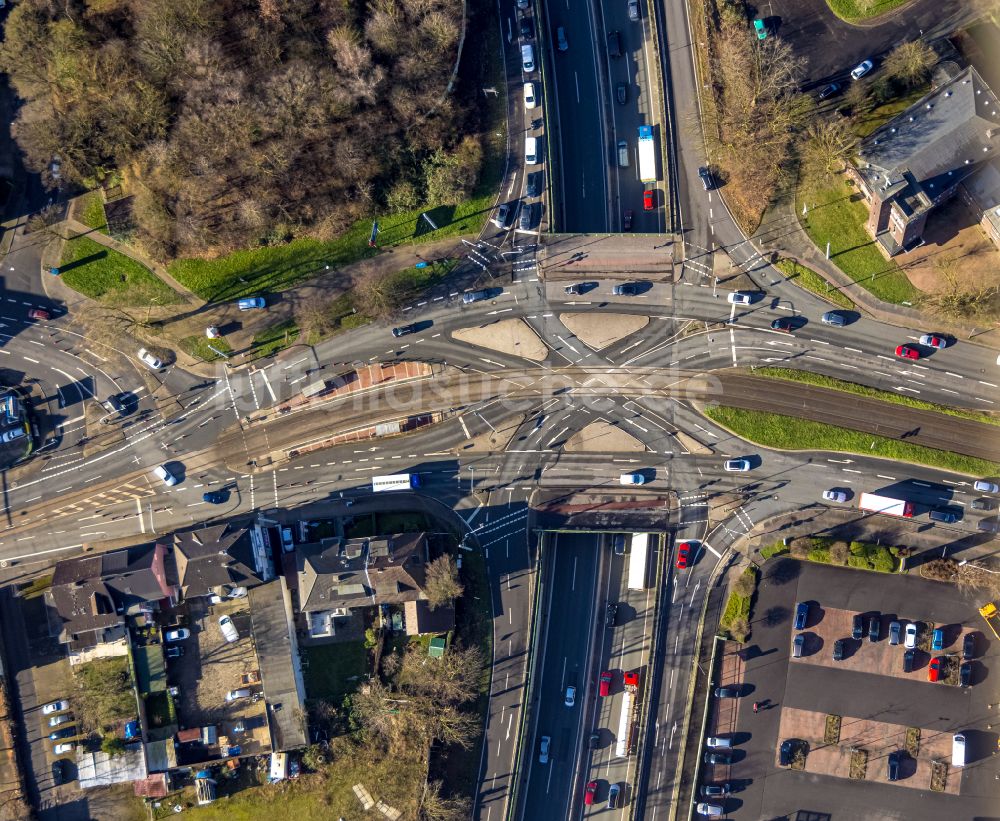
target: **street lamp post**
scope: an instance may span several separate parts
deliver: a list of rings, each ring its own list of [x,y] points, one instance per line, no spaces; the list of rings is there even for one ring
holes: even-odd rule
[[[470,466],[470,485],[469,487],[470,493],[474,491],[474,467]]]

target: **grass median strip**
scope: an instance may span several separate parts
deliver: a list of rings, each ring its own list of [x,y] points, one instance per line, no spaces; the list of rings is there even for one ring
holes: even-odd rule
[[[775,263],[775,267],[787,276],[789,281],[826,299],[841,308],[850,310],[855,308],[854,302],[843,293],[839,287],[832,285],[822,276],[817,272],[792,259],[782,259]]]
[[[922,446],[812,421],[778,414],[721,406],[716,406],[703,409],[706,416],[743,438],[766,447],[788,450],[827,450],[894,459],[972,475],[992,475],[1000,472],[1000,464],[986,460]]]
[[[983,412],[953,408],[916,399],[892,392],[861,385],[816,373],[776,367],[757,367],[752,371],[752,375],[808,384],[854,394],[916,409],[936,412],[991,425],[1000,426],[1000,418]]]
[[[160,279],[138,262],[114,250],[101,245],[85,237],[77,237],[66,241],[60,264],[61,277],[65,284],[84,295],[114,307],[140,307],[161,306],[179,303],[181,298]]]

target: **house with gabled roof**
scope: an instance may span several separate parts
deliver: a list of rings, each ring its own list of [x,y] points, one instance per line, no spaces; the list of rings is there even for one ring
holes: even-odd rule
[[[255,529],[220,524],[173,534],[173,560],[180,589],[184,598],[216,594],[224,595],[228,588],[253,586],[273,578],[274,573],[267,547],[259,532]]]

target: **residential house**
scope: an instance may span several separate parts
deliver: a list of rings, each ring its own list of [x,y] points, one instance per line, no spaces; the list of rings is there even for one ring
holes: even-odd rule
[[[296,551],[296,562],[299,610],[307,616],[309,635],[314,637],[333,635],[332,619],[337,616],[346,615],[354,608],[382,605],[401,605],[407,602],[426,599],[423,589],[428,558],[426,533],[416,533],[347,540],[329,538],[318,543],[299,545]]]
[[[890,257],[919,245],[928,217],[936,207],[950,198],[982,168],[1000,154],[1000,106],[995,95],[971,65],[932,91],[865,139],[859,149],[858,159],[848,172],[865,198],[869,212],[866,229],[884,255]]]
[[[184,598],[213,595],[225,595],[231,588],[254,586],[275,576],[268,548],[261,532],[255,528],[234,528],[226,523],[174,534],[173,543],[173,561],[180,590]]]
[[[404,603],[404,623],[406,635],[418,635],[446,633],[455,629],[455,608],[451,605],[445,605],[432,609],[426,600],[415,600]]]

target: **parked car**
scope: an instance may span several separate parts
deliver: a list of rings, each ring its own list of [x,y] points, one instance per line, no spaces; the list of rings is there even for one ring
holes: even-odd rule
[[[792,652],[793,658],[801,658],[805,642],[805,634],[800,633],[795,636],[793,643],[793,650]]]
[[[156,370],[160,370],[163,366],[162,361],[144,348],[140,348],[137,353],[138,358],[151,369]]]
[[[74,720],[71,715],[66,713],[50,716],[48,723],[48,727],[57,727],[63,724],[70,723]]]
[[[918,631],[918,627],[916,623],[911,622],[906,625],[904,633],[904,647],[908,649],[912,649],[916,647]]]
[[[593,805],[595,801],[598,785],[598,781],[591,781],[587,783],[585,790],[584,801],[584,805]]]
[[[1000,485],[988,480],[978,480],[974,482],[974,490],[979,492],[995,494],[1000,493]]]
[[[971,662],[964,662],[960,665],[959,672],[959,682],[961,687],[969,687],[972,682],[972,666]]]
[[[75,744],[71,742],[63,742],[65,743],[56,744],[53,749],[53,753],[57,756],[71,753],[75,748]]]
[[[711,190],[713,186],[713,178],[709,168],[702,166],[704,167],[699,167],[698,172],[699,177],[703,185],[704,190]]]
[[[821,317],[821,322],[833,326],[842,327],[847,324],[847,319],[840,311],[830,311],[825,313]]]
[[[239,634],[234,624],[229,616],[224,615],[219,618],[218,622],[222,633],[227,643],[234,643],[239,640]]]
[[[52,777],[55,785],[60,785],[67,782],[67,763],[65,759],[56,759],[52,765]]]
[[[266,306],[266,302],[264,298],[259,296],[253,297],[246,297],[238,300],[238,308],[240,311],[244,311],[264,309]]]
[[[633,282],[628,282],[624,283],[613,285],[612,292],[613,295],[636,295],[639,293],[640,287],[639,283]]]
[[[869,641],[873,643],[877,642],[880,637],[880,615],[875,615],[869,618],[868,635]]]
[[[153,472],[155,476],[168,486],[173,486],[179,483],[179,478],[165,465],[155,466],[152,472]]]
[[[638,0],[628,0],[627,5],[628,16],[630,21],[635,22],[639,21],[640,17],[640,13]]]
[[[600,732],[596,731],[592,731],[588,737],[588,749],[597,749],[600,744]]]
[[[975,658],[976,652],[976,640],[975,633],[968,633],[963,637],[962,650],[962,659],[966,661]]]
[[[781,744],[779,748],[779,764],[782,766],[790,766],[793,760],[798,745],[796,741],[792,739],[786,739]]]
[[[678,544],[676,563],[676,569],[685,569],[689,567],[692,551],[691,543],[685,541]]]
[[[502,230],[509,229],[513,222],[516,203],[507,203],[500,204],[492,220],[494,225]]]
[[[43,706],[42,711],[43,715],[48,715],[69,710],[69,704],[68,700],[62,699],[47,704]]]
[[[843,661],[844,655],[845,643],[843,639],[839,639],[834,642],[832,655],[834,661]]]
[[[534,39],[534,26],[532,18],[527,16],[522,16],[520,20],[520,34],[521,38],[531,40],[529,39]]]
[[[599,678],[599,697],[608,697],[611,693],[611,687],[613,683],[613,673],[610,671],[603,671]]]
[[[527,182],[525,192],[526,197],[537,197],[541,195],[544,179],[542,171],[528,173],[526,178]]]
[[[525,82],[523,85],[523,99],[525,108],[529,110],[536,108],[535,85],[531,82]]]
[[[721,783],[723,784],[703,785],[700,790],[701,796],[706,798],[721,797],[729,795],[731,791],[731,787],[729,783]]]
[[[851,71],[851,77],[856,81],[871,71],[873,67],[873,62],[869,59],[865,59]]]
[[[932,639],[932,651],[941,651],[944,647],[944,631],[940,627],[933,630]]]
[[[838,83],[830,83],[823,88],[819,93],[818,98],[821,101],[833,96],[839,92],[841,87]]]
[[[724,811],[722,806],[705,802],[699,802],[696,806],[697,812],[708,817],[721,817]]]
[[[796,608],[794,626],[794,630],[802,630],[806,628],[809,615],[809,604],[806,602],[798,602]]]
[[[719,737],[711,736],[706,738],[706,746],[710,749],[728,749],[732,747],[732,738],[728,737]]]
[[[643,207],[644,211],[653,211],[656,207],[655,199],[656,199],[655,191],[651,189],[646,189],[643,193]]]
[[[716,688],[715,695],[718,698],[737,698],[741,697],[741,689],[736,686],[724,686]]]
[[[252,695],[252,691],[248,688],[239,688],[227,692],[225,699],[226,703],[245,698],[250,698]]]
[[[535,71],[534,50],[532,44],[522,44],[521,46],[522,68],[523,72],[529,74]]]
[[[549,736],[542,736],[540,740],[539,751],[539,764],[547,764],[549,760],[549,754],[551,739]]]
[[[704,755],[704,762],[708,764],[719,765],[726,765],[730,763],[731,757],[729,751],[721,750],[717,751],[707,751]]]
[[[919,349],[905,345],[896,346],[895,355],[900,358],[915,360],[919,359],[921,355]]]
[[[946,659],[943,657],[936,657],[932,659],[928,668],[928,680],[931,682],[935,682],[939,681],[943,671]]]
[[[901,640],[902,626],[900,622],[894,619],[889,626],[889,631],[888,642],[890,646],[895,646],[899,644]]]
[[[78,733],[77,729],[73,727],[66,727],[48,734],[49,740],[55,741],[72,737],[77,735]]]
[[[860,640],[863,638],[865,625],[863,616],[860,614],[854,614],[852,622],[852,638],[855,640]]]
[[[988,511],[993,509],[994,505],[993,501],[987,498],[978,498],[980,499],[973,500],[971,504],[971,509],[978,511]]]
[[[980,520],[977,524],[977,528],[980,532],[995,533],[1000,533],[1000,522],[995,519],[986,519]]]
[[[930,510],[928,515],[930,520],[933,521],[948,524],[952,524],[958,521],[959,517],[955,512],[947,510],[935,510]]]
[[[535,204],[529,202],[522,205],[519,218],[519,230],[524,231],[529,231],[534,227],[535,221]]]
[[[51,318],[50,312],[42,309],[30,309],[27,314],[28,318],[37,321],[45,321]]]
[[[177,628],[169,630],[164,633],[164,642],[169,643],[185,640],[189,638],[191,634],[190,628]]]
[[[943,349],[949,344],[945,338],[932,334],[924,334],[919,337],[919,344],[936,349]]]
[[[897,750],[889,754],[887,761],[887,777],[889,781],[896,781],[899,777],[900,764],[903,751]]]
[[[764,40],[767,36],[767,29],[763,20],[759,18],[754,18],[753,23],[754,29],[758,40]]]
[[[903,673],[909,673],[913,671],[914,667],[916,652],[914,649],[910,649],[904,651],[903,658]]]
[[[622,105],[626,104],[628,96],[626,83],[618,83],[616,87],[616,99],[618,103]]]
[[[753,299],[753,294],[745,291],[732,291],[727,296],[727,302],[731,304],[748,305],[752,303]]]
[[[613,628],[615,625],[617,615],[618,605],[617,603],[609,601],[606,606],[606,614],[605,619],[607,628]]]
[[[737,458],[735,459],[727,460],[724,464],[724,470],[728,472],[746,472],[751,469],[750,460],[743,458]]]
[[[575,704],[575,700],[576,690],[575,686],[567,686],[565,693],[564,703],[566,707],[572,708]]]
[[[847,494],[843,491],[834,489],[830,489],[823,492],[822,496],[824,500],[833,502],[842,503],[847,501]]]

